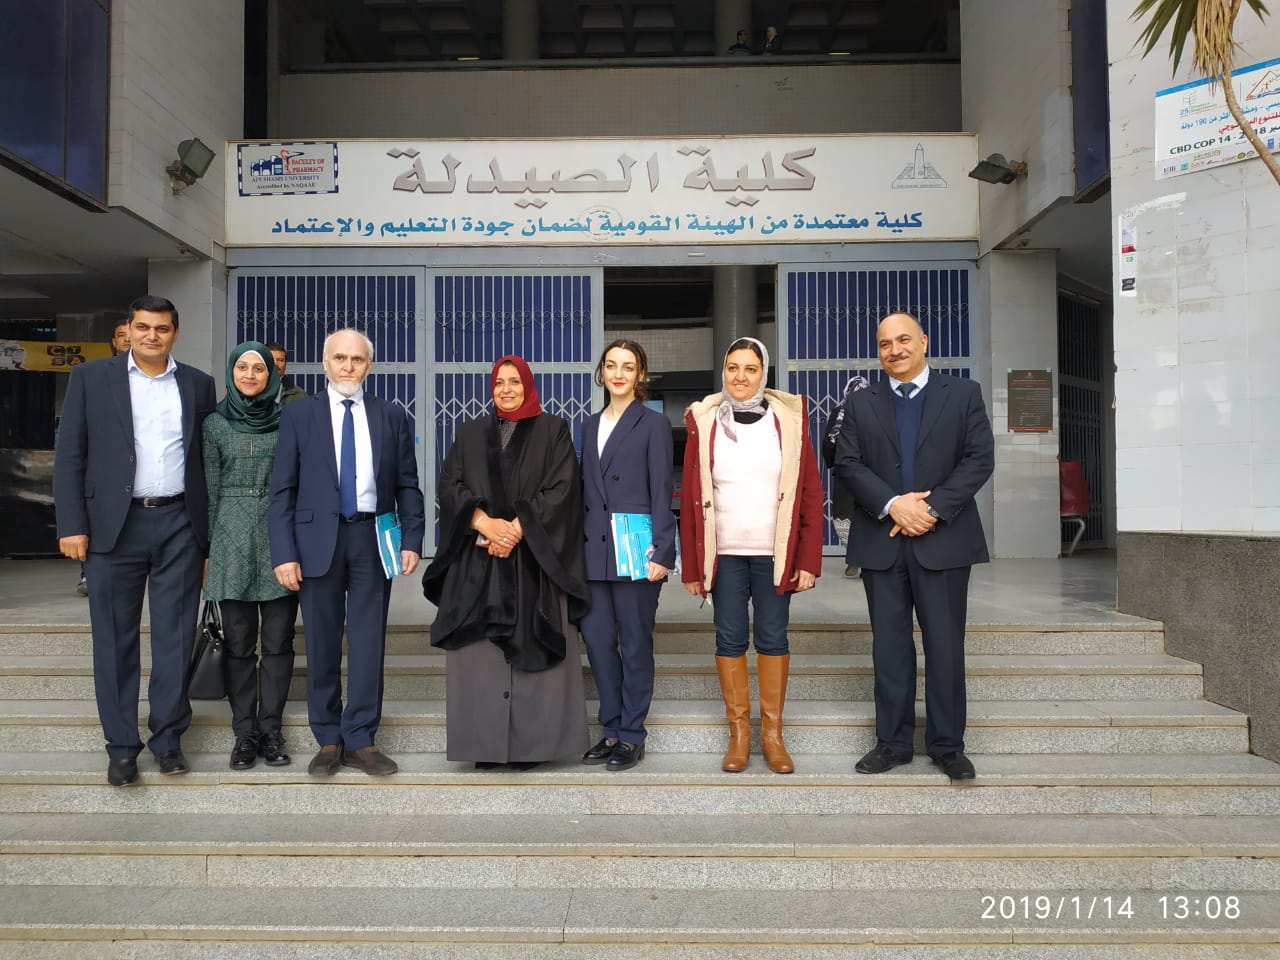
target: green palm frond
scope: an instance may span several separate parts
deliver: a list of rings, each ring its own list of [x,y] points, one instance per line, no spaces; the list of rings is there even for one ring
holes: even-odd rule
[[[1146,23],[1139,37],[1144,57],[1153,50],[1165,33],[1169,31],[1169,49],[1174,71],[1178,69],[1189,36],[1193,41],[1192,60],[1198,72],[1207,77],[1219,77],[1232,66],[1234,59],[1233,25],[1243,0],[1139,0],[1130,19]],[[1244,0],[1261,21],[1269,14],[1264,0]]]

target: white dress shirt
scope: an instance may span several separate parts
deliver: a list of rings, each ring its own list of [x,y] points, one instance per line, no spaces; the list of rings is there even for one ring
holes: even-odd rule
[[[598,435],[598,447],[597,454],[601,456],[609,438],[617,425],[617,420],[612,420],[606,415],[602,413],[599,424]]]
[[[907,399],[913,398],[927,385],[930,367],[926,364],[920,374],[910,382],[914,387]],[[900,381],[890,376],[887,380],[892,391],[901,397],[899,386],[905,381]],[[880,515],[880,520],[887,516],[892,504],[899,496],[894,496],[887,501]],[[901,455],[906,456],[907,452],[903,451]]]
[[[170,355],[165,371],[156,377],[149,376],[137,365],[131,350],[127,359],[128,380],[135,451],[135,473],[132,492],[134,498],[174,496],[185,492],[185,456],[182,431],[182,405],[180,392],[176,379],[176,363]]]
[[[370,432],[362,387],[350,398],[345,397],[329,385],[326,391],[330,403],[335,455],[335,465],[341,477],[341,455],[342,427],[346,410],[343,401],[347,399],[354,401],[351,408],[354,426],[356,457],[356,487],[357,511],[372,513],[377,511],[377,491]]]

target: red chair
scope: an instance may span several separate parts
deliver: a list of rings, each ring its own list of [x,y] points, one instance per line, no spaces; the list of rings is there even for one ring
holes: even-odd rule
[[[1090,503],[1090,493],[1081,461],[1064,461],[1059,463],[1060,487],[1060,515],[1062,520],[1078,524],[1078,528],[1064,556],[1071,557],[1085,531],[1087,515]]]

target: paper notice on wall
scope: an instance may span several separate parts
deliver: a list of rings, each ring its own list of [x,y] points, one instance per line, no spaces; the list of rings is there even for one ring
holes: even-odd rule
[[[1118,218],[1119,266],[1118,272],[1119,284],[1118,295],[1122,297],[1136,297],[1136,281],[1137,277],[1136,260],[1137,249],[1136,244],[1136,218],[1131,214],[1123,214]]]
[[[1160,180],[1223,165],[1257,158],[1257,154],[1228,108],[1221,84],[1211,79],[1202,79],[1157,91],[1155,98],[1155,179]],[[1280,150],[1280,58],[1234,69],[1231,82],[1242,114],[1269,152]]]

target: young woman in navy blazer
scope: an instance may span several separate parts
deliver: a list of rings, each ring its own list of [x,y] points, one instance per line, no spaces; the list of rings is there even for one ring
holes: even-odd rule
[[[640,344],[620,338],[606,346],[595,371],[595,384],[606,387],[608,407],[587,419],[583,434],[584,529],[586,569],[592,605],[580,625],[598,692],[602,739],[582,757],[585,764],[604,764],[610,772],[632,768],[644,756],[645,724],[654,688],[653,630],[661,585],[675,562],[676,523],[670,508],[673,483],[673,448],[670,424],[664,415],[644,406],[647,358]],[[651,516],[653,545],[647,566],[647,579],[634,580],[618,575],[614,549],[613,514],[638,513]]]

